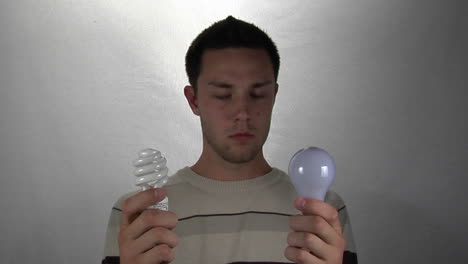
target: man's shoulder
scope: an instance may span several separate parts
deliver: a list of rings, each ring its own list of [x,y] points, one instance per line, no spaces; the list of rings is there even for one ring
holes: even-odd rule
[[[333,190],[328,190],[325,197],[325,202],[331,205],[337,209],[338,210],[340,210],[344,208],[345,207],[345,203],[341,196],[335,191]]]
[[[183,177],[184,177],[191,172],[189,167],[183,167],[177,171],[172,175],[169,177],[168,181],[164,187],[167,187],[177,185],[183,183]]]

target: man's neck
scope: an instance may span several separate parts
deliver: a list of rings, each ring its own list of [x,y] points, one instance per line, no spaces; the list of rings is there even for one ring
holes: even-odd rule
[[[261,150],[254,159],[248,162],[242,163],[232,163],[227,161],[216,155],[208,155],[207,153],[203,152],[199,159],[191,168],[196,173],[204,177],[215,180],[226,181],[237,181],[251,179],[264,175],[271,171],[272,169],[265,159]]]

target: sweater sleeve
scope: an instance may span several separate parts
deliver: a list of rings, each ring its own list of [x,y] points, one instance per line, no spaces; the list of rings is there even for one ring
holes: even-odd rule
[[[107,228],[105,240],[104,252],[102,262],[102,264],[119,264],[119,253],[118,236],[120,229],[120,220],[122,209],[122,204],[124,200],[137,192],[132,192],[127,194],[126,194],[119,198],[112,208],[109,218]]]
[[[351,224],[347,210],[348,209],[344,206],[339,210],[340,220],[342,221],[343,233],[346,243],[343,260],[343,264],[357,264],[358,262],[357,257],[357,253],[354,240]]]
[[[342,228],[343,235],[346,242],[345,252],[344,250],[343,264],[357,264],[358,262],[357,257],[357,253],[354,240],[350,219],[346,205],[343,199],[335,192],[330,190],[326,196],[325,201],[335,207],[338,211],[341,224]]]
[[[121,212],[116,209],[118,208],[113,207],[110,215],[107,227],[105,242],[104,250],[103,263],[117,263],[114,261],[109,260],[113,258],[118,258],[119,254],[118,237],[119,230],[120,216]]]

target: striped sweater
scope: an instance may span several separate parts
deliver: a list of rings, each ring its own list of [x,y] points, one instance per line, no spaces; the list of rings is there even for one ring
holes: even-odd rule
[[[198,175],[189,168],[185,167],[172,176],[169,182],[164,188],[167,192],[169,200],[169,210],[175,213],[179,218],[178,225],[174,230],[181,240],[175,249],[175,264],[184,263],[292,263],[284,257],[287,235],[291,230],[288,223],[289,217],[300,213],[293,205],[294,199],[298,196],[286,173],[275,168],[270,172],[263,176],[248,180],[236,181],[217,181]],[[117,241],[122,202],[135,192],[123,196],[117,201],[112,210],[107,229],[104,257],[102,263],[119,263],[119,250]],[[325,201],[338,210],[343,232],[347,245],[343,262],[349,264],[357,263],[357,259],[349,217],[343,200],[333,191],[328,191]]]

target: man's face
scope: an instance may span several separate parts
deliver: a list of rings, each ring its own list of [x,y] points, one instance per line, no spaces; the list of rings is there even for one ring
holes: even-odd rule
[[[198,91],[191,107],[195,114],[200,116],[204,142],[204,150],[213,152],[225,160],[232,163],[243,163],[253,160],[261,151],[263,145],[267,138],[270,126],[271,116],[277,89],[272,64],[267,52],[261,49],[233,48],[216,50],[208,50],[203,53],[201,72],[198,79]]]

